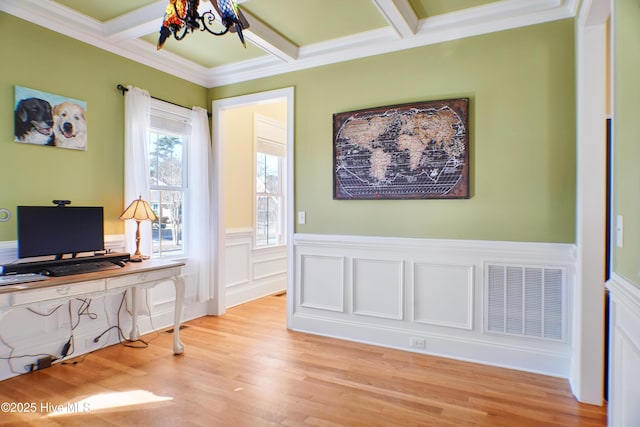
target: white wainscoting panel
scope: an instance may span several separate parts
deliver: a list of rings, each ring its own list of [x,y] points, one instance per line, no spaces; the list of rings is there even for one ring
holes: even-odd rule
[[[614,273],[607,284],[610,294],[610,338],[608,426],[615,427],[640,426],[640,362],[640,289]]]
[[[472,265],[443,265],[424,263],[416,263],[414,277],[414,293],[415,311],[414,318],[415,322],[420,323],[445,326],[472,330],[474,312],[473,308],[474,270]]]
[[[555,299],[550,316],[541,318],[563,331],[572,308],[570,295],[574,284],[575,245],[538,243],[447,240],[353,236],[295,234],[294,239],[295,272],[293,285],[287,296],[294,300],[290,323],[291,329],[361,342],[564,377],[568,378],[571,359],[571,334],[563,332],[560,340],[554,335],[552,339],[495,333],[485,329],[487,302],[486,265],[500,264],[522,270],[530,267],[553,273],[560,272],[560,285],[556,281],[547,289]],[[506,306],[510,315],[523,306],[515,303]]]
[[[402,261],[381,260],[356,258],[353,261],[353,310],[354,314],[401,320],[403,316],[403,281],[404,265]]]
[[[286,246],[254,248],[253,239],[253,229],[229,229],[225,235],[225,267],[226,287],[225,304],[227,308],[286,290],[286,281],[287,263]]]
[[[304,307],[337,312],[344,312],[344,257],[339,257],[323,255],[309,255],[300,257],[300,282],[302,285],[299,292],[300,298],[300,306]]]
[[[249,283],[251,275],[251,235],[247,236],[237,234],[228,234],[226,239],[225,254],[225,273],[226,279],[225,283],[227,288]]]

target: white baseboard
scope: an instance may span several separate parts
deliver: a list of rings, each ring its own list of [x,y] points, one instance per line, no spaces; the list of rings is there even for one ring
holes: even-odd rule
[[[390,328],[358,323],[347,322],[306,315],[294,314],[295,330],[340,339],[344,339],[357,342],[418,353],[438,356],[477,363],[520,370],[535,373],[565,378],[570,365],[570,358],[567,351],[562,350],[554,351],[528,346],[495,343],[485,340],[433,334],[398,328]],[[411,346],[411,340],[416,338],[424,340],[425,348],[416,348]]]

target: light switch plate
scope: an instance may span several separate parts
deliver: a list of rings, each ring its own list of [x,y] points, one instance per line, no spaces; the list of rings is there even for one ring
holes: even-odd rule
[[[623,248],[623,216],[621,215],[617,215],[616,218],[616,226],[615,230],[616,242],[617,247]]]

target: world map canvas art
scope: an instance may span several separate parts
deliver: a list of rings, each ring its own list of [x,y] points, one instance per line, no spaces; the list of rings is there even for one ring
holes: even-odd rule
[[[334,161],[334,199],[458,199],[469,198],[469,173],[468,98],[461,98],[382,107],[333,114]]]

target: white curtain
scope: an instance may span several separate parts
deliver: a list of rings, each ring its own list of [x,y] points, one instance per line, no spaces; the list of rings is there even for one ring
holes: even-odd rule
[[[144,200],[149,201],[149,179],[148,132],[150,125],[151,97],[147,91],[129,85],[125,95],[125,142],[124,169],[124,202],[123,211],[134,200],[141,196]],[[141,254],[150,256],[152,252],[152,237],[151,224],[148,220],[140,223],[141,239]],[[135,221],[130,220],[125,222],[125,238],[126,250],[132,254],[135,250],[135,243],[136,225]]]
[[[197,298],[199,302],[207,301],[213,296],[212,288],[214,275],[213,270],[214,237],[213,233],[212,214],[213,213],[211,191],[212,154],[210,136],[210,129],[207,111],[198,107],[193,107],[192,113],[191,130],[188,159],[189,187],[188,219],[185,223],[185,240],[187,247],[189,270],[191,270],[197,279]]]

